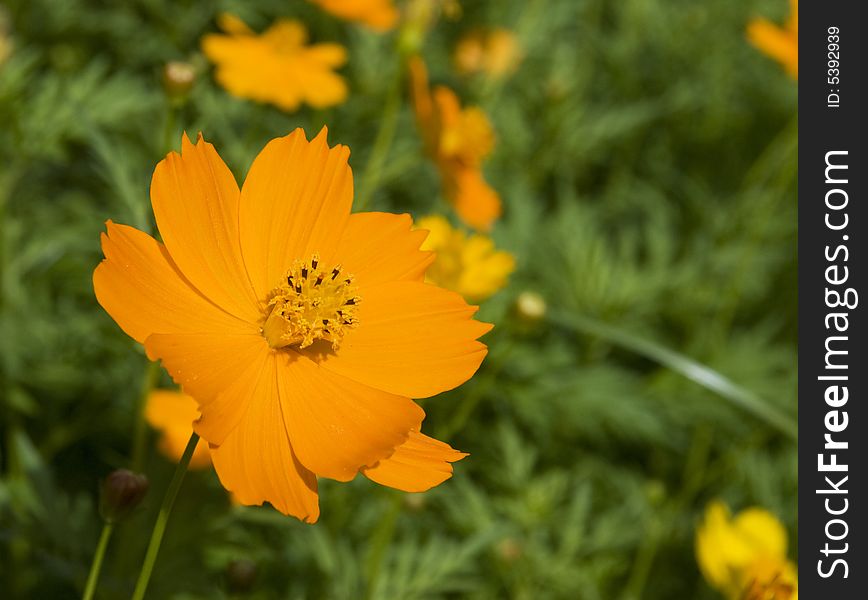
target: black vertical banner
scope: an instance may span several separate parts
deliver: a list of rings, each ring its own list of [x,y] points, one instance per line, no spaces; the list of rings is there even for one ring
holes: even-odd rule
[[[868,234],[868,161],[866,133],[868,46],[865,3],[851,0],[803,0],[800,7],[799,52],[799,341],[799,589],[801,598],[868,599],[868,532],[865,525],[868,512],[868,442],[868,327],[864,302],[868,302],[868,256],[865,251]]]

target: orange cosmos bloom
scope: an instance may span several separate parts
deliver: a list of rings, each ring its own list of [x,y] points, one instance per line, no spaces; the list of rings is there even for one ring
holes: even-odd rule
[[[151,360],[161,359],[171,375],[197,402],[201,415],[193,427],[210,445],[212,460],[222,483],[244,505],[271,503],[280,511],[313,523],[318,518],[317,475],[348,482],[360,471],[373,480],[409,492],[423,491],[445,480],[463,454],[420,433],[424,412],[411,398],[429,397],[462,384],[477,370],[488,349],[476,339],[492,327],[472,319],[476,309],[456,294],[423,282],[433,255],[419,249],[426,233],[413,230],[410,216],[384,213],[350,214],[354,186],[346,146],[328,147],[325,129],[309,143],[302,129],[270,142],[255,160],[241,189],[210,143],[182,138],[182,154],[171,153],[157,165],[151,184],[152,205],[163,243],[133,228],[109,222],[101,244],[106,257],[93,273],[96,298],[126,333],[144,345]]]
[[[346,63],[346,50],[338,44],[323,44],[307,45],[307,31],[300,22],[292,20],[279,20],[261,35],[257,35],[238,18],[224,13],[219,19],[219,26],[228,35],[210,34],[203,37],[202,44],[203,53],[216,65],[216,80],[230,93],[238,97],[275,105],[286,111],[296,110],[304,102],[315,108],[324,108],[345,102],[348,91],[344,79],[332,71]]]
[[[798,79],[798,0],[790,0],[790,16],[786,23],[781,27],[764,18],[755,18],[748,24],[747,35],[750,42],[768,56],[778,61],[792,78]]]
[[[162,434],[159,441],[159,448],[167,457],[176,462],[181,459],[189,439],[193,432],[193,423],[200,415],[196,401],[191,397],[181,392],[169,390],[154,390],[149,394],[146,402],[145,417],[148,423]],[[211,466],[211,459],[207,443],[200,440],[194,451],[190,461],[189,467],[193,469],[202,469]]]
[[[518,65],[522,57],[522,51],[515,34],[507,29],[498,28],[487,31],[474,31],[464,36],[457,44],[454,53],[454,61],[457,69],[461,74],[485,73],[494,78],[500,78],[512,72]]]
[[[492,151],[494,144],[494,135],[491,125],[483,111],[476,107],[462,108],[454,91],[441,85],[429,90],[427,71],[424,62],[418,57],[413,57],[409,63],[414,105],[418,124],[427,150],[437,164],[443,181],[445,194],[462,220],[476,229],[487,231],[501,214],[501,204],[499,196],[484,180],[481,170],[482,160]]]
[[[398,19],[398,12],[391,0],[310,0],[323,9],[340,18],[351,21],[359,22],[377,31],[386,31],[394,27]]]

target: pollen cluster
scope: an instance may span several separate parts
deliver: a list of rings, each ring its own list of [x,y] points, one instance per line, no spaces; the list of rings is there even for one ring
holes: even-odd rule
[[[344,273],[340,265],[323,269],[318,254],[314,254],[309,261],[296,260],[282,282],[267,295],[267,316],[261,331],[271,348],[295,347],[304,349],[320,339],[331,342],[333,349],[337,349],[347,330],[358,326],[356,312],[361,299],[356,293],[352,275]]]

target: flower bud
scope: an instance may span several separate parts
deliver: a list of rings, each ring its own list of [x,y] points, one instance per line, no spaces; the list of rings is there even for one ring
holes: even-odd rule
[[[185,101],[194,84],[196,76],[196,72],[194,66],[190,63],[178,61],[170,61],[164,66],[162,76],[164,88],[169,98],[175,102],[181,102]]]
[[[523,291],[517,297],[515,301],[515,310],[520,319],[528,323],[535,323],[545,318],[547,310],[547,305],[545,300],[539,293],[532,291]]]
[[[239,594],[247,592],[251,590],[255,582],[257,571],[256,565],[253,561],[246,559],[237,559],[230,561],[226,567],[226,580],[229,591],[233,594]]]
[[[126,469],[117,469],[110,474],[103,483],[100,504],[100,513],[105,522],[114,523],[125,518],[139,505],[146,494],[149,486],[147,478],[142,474],[135,473]]]

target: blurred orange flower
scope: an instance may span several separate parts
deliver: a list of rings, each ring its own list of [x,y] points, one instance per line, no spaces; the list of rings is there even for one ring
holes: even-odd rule
[[[504,287],[509,276],[515,268],[515,259],[510,253],[496,249],[492,240],[487,235],[477,234],[468,235],[460,229],[452,227],[447,219],[439,215],[433,215],[417,220],[416,227],[430,232],[420,248],[436,252],[436,259],[427,272],[426,280],[434,284],[457,292],[469,301],[478,302],[486,299]]]
[[[226,34],[207,34],[202,41],[203,52],[216,66],[216,80],[230,93],[238,97],[271,104],[287,111],[294,111],[304,102],[315,108],[323,108],[339,104],[346,100],[348,92],[344,79],[332,71],[346,63],[346,51],[341,45],[330,43],[307,45],[307,30],[300,22],[292,20],[279,20],[262,34],[257,35],[235,16],[223,13],[219,18],[219,25]]]
[[[484,73],[494,78],[500,78],[515,70],[522,58],[522,50],[515,34],[507,29],[498,28],[487,31],[479,30],[471,32],[462,37],[456,45],[453,58],[458,71],[463,74]]]
[[[201,416],[194,424],[195,431],[211,444],[211,456],[221,482],[244,505],[271,503],[280,511],[310,522],[318,519],[317,476],[349,482],[360,471],[373,480],[406,491],[422,491],[449,478],[452,463],[465,455],[420,433],[424,412],[411,398],[425,398],[460,385],[476,372],[488,349],[476,339],[492,328],[471,318],[477,310],[456,294],[423,282],[433,256],[419,249],[426,233],[412,230],[410,216],[384,213],[350,214],[354,184],[346,146],[328,147],[325,129],[310,143],[301,129],[270,142],[255,160],[241,189],[210,143],[182,138],[182,154],[171,153],[157,165],[151,185],[152,206],[163,243],[133,228],[109,222],[101,244],[106,257],[93,273],[96,299],[128,335],[144,345],[150,359],[160,360],[182,389],[196,399]]]
[[[145,417],[148,423],[155,429],[161,432],[159,447],[163,454],[174,462],[179,461],[193,432],[193,422],[200,417],[196,401],[188,395],[181,392],[169,390],[154,390],[149,394],[146,402]],[[211,459],[207,443],[200,439],[190,460],[189,469],[202,469],[211,466]]]
[[[376,31],[386,31],[394,27],[398,19],[398,12],[391,0],[309,0],[323,9],[340,18],[361,23]]]
[[[484,180],[481,170],[481,162],[494,148],[494,134],[488,118],[482,110],[476,107],[462,108],[455,92],[441,85],[429,90],[427,69],[421,58],[413,57],[409,63],[414,107],[418,124],[428,153],[435,160],[440,172],[445,194],[462,220],[476,229],[487,231],[501,214],[501,204],[499,196]]]
[[[778,61],[792,78],[798,79],[798,0],[790,0],[790,16],[786,23],[781,27],[764,18],[755,18],[748,24],[747,35],[750,42],[768,56]]]

